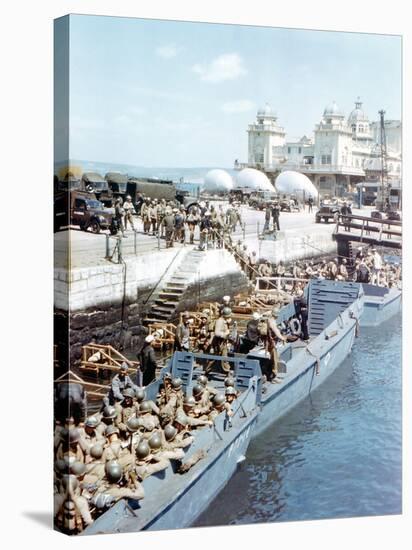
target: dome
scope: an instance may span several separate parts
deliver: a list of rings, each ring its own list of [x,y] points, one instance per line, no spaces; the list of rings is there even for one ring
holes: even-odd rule
[[[355,103],[355,109],[350,113],[348,121],[355,124],[358,121],[363,121],[363,122],[368,120],[368,118],[365,114],[362,108],[362,103],[359,97]]]
[[[340,110],[338,106],[334,100],[333,103],[325,107],[324,112],[324,116],[338,116],[342,117],[344,116],[342,112]]]
[[[257,114],[259,116],[269,118],[267,117],[274,118],[275,118],[275,114],[272,109],[270,105],[267,102],[264,107],[259,108]]]
[[[227,171],[220,169],[214,169],[207,172],[207,173],[204,179],[203,190],[209,192],[227,192],[233,188],[233,180],[231,175]]]
[[[305,192],[306,199],[310,195],[316,199],[318,195],[318,191],[315,186],[308,177],[301,173],[293,171],[282,171],[276,179],[275,184],[276,190],[281,193],[292,194],[303,194]]]
[[[258,190],[269,191],[274,191],[273,186],[267,176],[262,172],[258,170],[250,168],[245,168],[239,172],[236,179],[237,187],[242,188],[250,188]]]

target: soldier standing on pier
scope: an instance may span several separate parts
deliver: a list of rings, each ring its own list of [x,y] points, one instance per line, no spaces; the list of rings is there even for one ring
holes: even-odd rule
[[[122,233],[123,237],[128,237],[124,234],[125,230],[123,222],[124,211],[121,199],[117,198],[115,202],[115,219],[117,223],[118,227],[118,230]]]
[[[169,211],[168,211],[163,220],[163,226],[165,230],[166,248],[168,248],[173,247],[174,239],[174,220],[175,220],[173,212]]]
[[[133,221],[133,214],[135,214],[135,209],[131,199],[131,195],[128,195],[125,202],[123,206],[125,214],[124,217],[124,222],[125,230],[127,230],[127,227],[128,221],[134,232],[135,229]]]
[[[150,216],[149,212],[150,208],[150,200],[147,196],[142,204],[140,212],[143,224],[143,230],[145,234],[148,234],[150,230]]]
[[[277,230],[280,231],[279,218],[281,209],[278,201],[276,200],[275,200],[272,208],[273,226],[273,230]]]
[[[190,315],[187,311],[182,314],[181,322],[177,325],[175,335],[174,347],[174,351],[190,351]]]

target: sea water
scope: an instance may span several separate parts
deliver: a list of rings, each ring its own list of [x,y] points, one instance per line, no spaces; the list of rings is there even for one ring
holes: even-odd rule
[[[224,489],[196,522],[195,526],[238,524],[394,514],[401,513],[401,314],[379,327],[361,328],[361,333],[347,359],[328,380],[283,418],[276,422],[250,444],[246,460]]]

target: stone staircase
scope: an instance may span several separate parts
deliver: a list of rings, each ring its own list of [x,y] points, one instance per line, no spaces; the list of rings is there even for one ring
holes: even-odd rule
[[[192,249],[185,254],[179,263],[171,273],[166,275],[156,291],[151,298],[151,306],[145,319],[145,323],[160,322],[166,323],[175,316],[179,303],[190,284],[193,282],[198,272],[198,266],[205,256],[204,252],[194,249]]]

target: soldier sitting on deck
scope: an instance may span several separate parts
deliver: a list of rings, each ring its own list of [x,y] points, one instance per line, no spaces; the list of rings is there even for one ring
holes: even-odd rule
[[[144,490],[142,485],[136,480],[134,479],[133,488],[128,488],[125,484],[123,469],[120,463],[116,461],[111,461],[106,464],[105,472],[106,474],[106,480],[99,488],[97,492],[92,499],[92,503],[99,509],[107,508],[113,505],[114,503],[123,498],[129,498],[135,500],[139,500],[144,498]]]
[[[103,399],[103,405],[114,405],[116,402],[119,403],[123,401],[123,392],[126,388],[130,388],[136,390],[138,387],[131,379],[128,375],[128,366],[126,362],[123,362],[120,367],[120,372],[113,377],[108,395]]]
[[[177,409],[176,413],[176,417],[183,414],[186,416],[186,425],[190,427],[190,428],[194,428],[204,426],[208,426],[212,425],[212,422],[198,418],[196,418],[194,411],[196,407],[196,399],[192,396],[186,396],[182,405],[182,406]]]
[[[147,440],[141,440],[136,448],[136,464],[135,469],[138,479],[142,481],[155,473],[165,470],[169,464],[168,460],[154,455],[151,451],[151,448]]]

